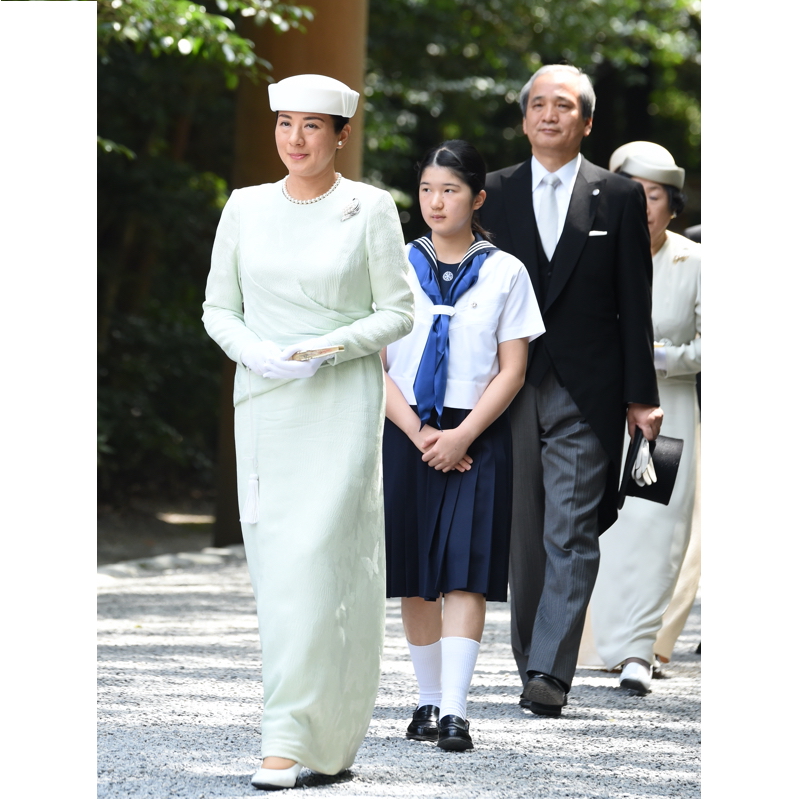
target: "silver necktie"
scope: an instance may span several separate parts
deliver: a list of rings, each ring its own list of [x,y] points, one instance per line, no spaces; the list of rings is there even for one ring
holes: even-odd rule
[[[537,224],[542,245],[547,258],[551,259],[558,240],[558,207],[555,192],[556,187],[561,183],[560,178],[553,173],[549,173],[541,180],[544,185],[543,194],[539,207],[539,215],[537,219]]]

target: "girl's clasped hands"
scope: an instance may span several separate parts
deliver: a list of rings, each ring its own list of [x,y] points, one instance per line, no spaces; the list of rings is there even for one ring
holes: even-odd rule
[[[454,469],[460,472],[465,472],[471,469],[473,460],[467,453],[467,449],[474,439],[458,428],[450,429],[442,431],[426,424],[421,430],[415,444],[423,454],[422,460],[435,469],[447,472]]]

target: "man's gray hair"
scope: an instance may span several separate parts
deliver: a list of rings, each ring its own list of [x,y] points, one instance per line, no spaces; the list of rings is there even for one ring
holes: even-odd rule
[[[581,104],[581,111],[583,119],[587,120],[593,117],[596,101],[596,96],[590,79],[583,71],[571,65],[550,64],[542,67],[534,73],[521,90],[520,99],[520,105],[523,117],[526,113],[530,90],[537,77],[554,72],[567,72],[579,77],[579,93]]]

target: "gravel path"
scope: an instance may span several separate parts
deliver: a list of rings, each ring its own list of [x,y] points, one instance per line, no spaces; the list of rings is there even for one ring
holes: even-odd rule
[[[700,798],[700,657],[693,652],[700,639],[700,603],[698,599],[663,680],[655,680],[652,693],[642,699],[617,688],[617,676],[599,670],[578,670],[569,703],[561,719],[547,719],[522,711],[517,704],[520,689],[508,642],[508,605],[489,603],[486,630],[467,707],[476,750],[464,754],[443,752],[431,744],[404,740],[403,733],[416,699],[413,671],[407,657],[397,601],[388,601],[383,673],[372,724],[352,770],[332,778],[301,772],[300,785],[314,796],[422,798]],[[219,551],[109,567],[99,570],[98,798],[231,798],[265,796],[248,784],[260,751],[260,656],[254,604],[246,567],[239,550]]]

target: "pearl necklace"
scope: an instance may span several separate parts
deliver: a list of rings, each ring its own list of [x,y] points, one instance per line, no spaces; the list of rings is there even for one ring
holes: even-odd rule
[[[287,189],[288,174],[283,180],[282,185],[282,193],[286,199],[295,204],[304,205],[316,203],[328,197],[338,186],[342,178],[342,174],[336,173],[337,177],[330,189],[320,196],[311,199],[301,200],[295,198],[290,195]]]

